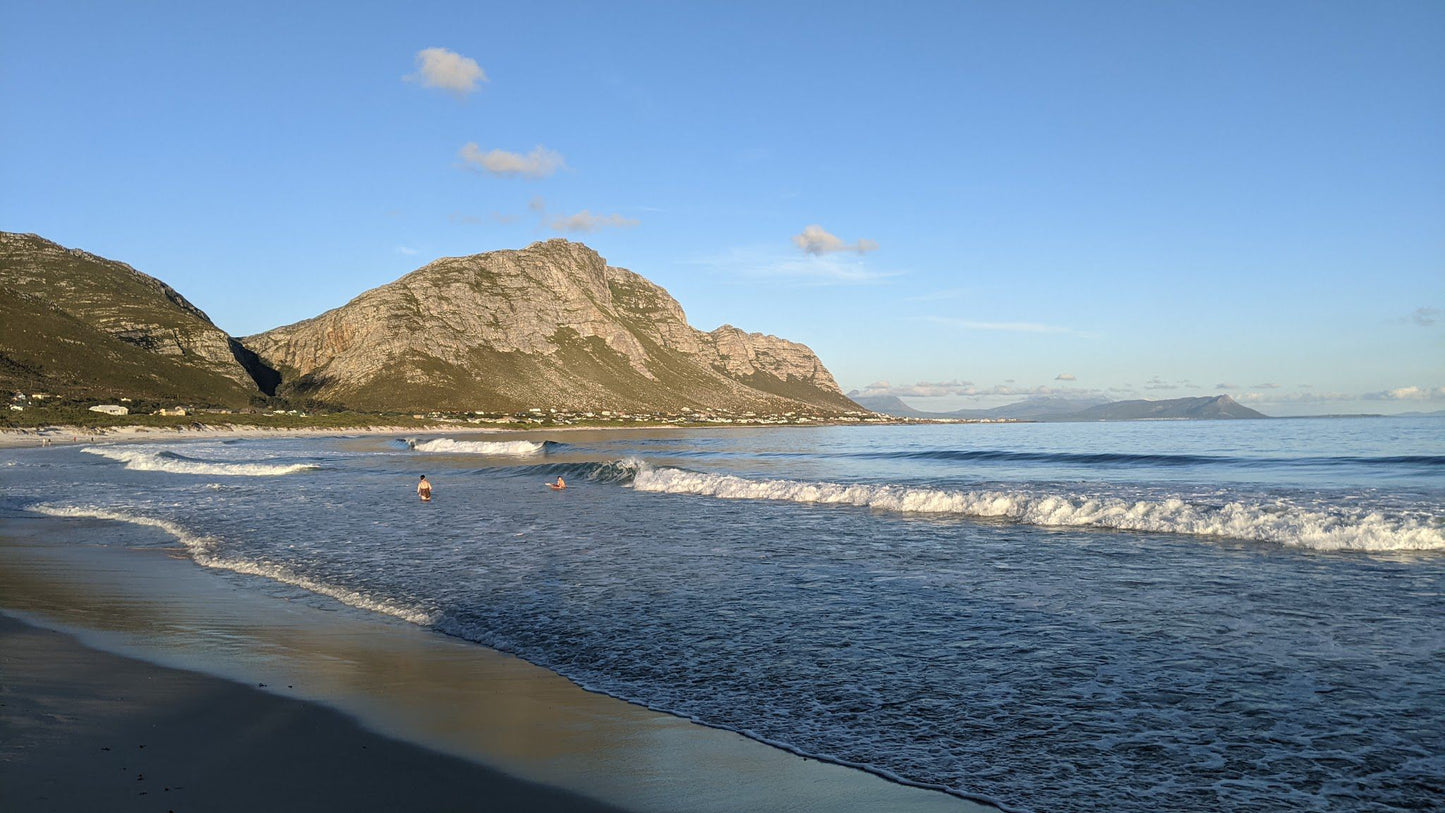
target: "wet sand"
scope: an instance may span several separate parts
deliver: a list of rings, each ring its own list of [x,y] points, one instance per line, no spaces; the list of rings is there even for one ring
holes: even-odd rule
[[[228,811],[287,810],[450,810],[481,801],[487,809],[551,811],[607,811],[620,810],[571,793],[520,780],[482,766],[367,731],[350,718],[322,706],[278,696],[234,682],[112,655],[80,645],[75,639],[0,615],[0,732],[0,809],[19,811],[141,811],[164,810]]]
[[[177,550],[103,547],[107,524],[97,520],[0,518],[0,604],[13,618],[0,627],[0,703],[0,754],[0,808],[53,810],[406,809],[591,810],[610,805],[634,811],[986,811],[991,809],[932,790],[904,786],[855,769],[807,759],[752,740],[590,692],[520,659],[250,576],[203,570]],[[15,619],[67,633],[63,636],[17,624]],[[170,802],[181,793],[192,794],[184,807]]]

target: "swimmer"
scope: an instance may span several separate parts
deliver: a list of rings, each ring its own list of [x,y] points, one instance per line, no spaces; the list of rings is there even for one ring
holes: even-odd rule
[[[561,490],[567,487],[565,482],[561,476],[558,476],[555,483],[548,483],[547,486],[554,490]]]
[[[425,475],[421,475],[420,480],[417,486],[417,492],[422,502],[431,501],[431,496],[432,488],[431,484],[427,479]]]

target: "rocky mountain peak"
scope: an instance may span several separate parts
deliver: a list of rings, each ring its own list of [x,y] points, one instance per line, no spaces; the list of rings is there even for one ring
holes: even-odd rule
[[[450,390],[455,404],[550,406],[574,408],[780,407],[801,404],[837,410],[854,409],[815,355],[805,346],[727,326],[705,334],[688,325],[681,305],[663,289],[634,272],[611,266],[586,244],[553,238],[523,248],[439,259],[319,317],[245,339],[245,344],[296,384],[323,398],[373,399],[373,405],[414,406],[414,398]],[[530,370],[528,382],[496,374],[502,368]]]

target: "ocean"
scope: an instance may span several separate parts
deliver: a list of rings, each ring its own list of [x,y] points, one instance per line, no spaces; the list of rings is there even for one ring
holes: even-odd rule
[[[191,559],[260,594],[387,615],[520,656],[588,688],[816,757],[1020,811],[1440,810],[1445,799],[1445,420],[1427,418],[1070,424],[1015,424],[555,432],[178,441],[22,449],[0,453],[0,518],[53,516],[79,544],[182,548]],[[435,500],[421,504],[413,489],[420,473],[434,483]],[[565,492],[543,487],[561,475]]]

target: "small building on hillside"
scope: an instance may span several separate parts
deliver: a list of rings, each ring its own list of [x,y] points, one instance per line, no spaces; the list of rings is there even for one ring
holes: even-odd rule
[[[112,404],[90,406],[88,410],[105,414],[121,416],[128,415],[129,411],[128,407]]]

